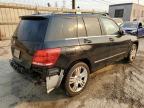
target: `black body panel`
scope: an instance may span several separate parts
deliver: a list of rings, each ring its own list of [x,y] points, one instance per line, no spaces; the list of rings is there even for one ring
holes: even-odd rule
[[[12,44],[11,49],[12,47],[13,60],[18,63],[24,67],[28,69],[30,69],[33,67],[32,62],[34,53],[38,50],[44,49],[55,48],[61,48],[61,52],[59,57],[56,63],[53,68],[64,69],[66,73],[67,71],[73,63],[81,61],[85,62],[89,67],[91,71],[92,72],[93,72],[115,61],[122,59],[128,55],[130,47],[132,42],[137,42],[137,38],[134,36],[127,35],[121,36],[118,34],[111,35],[107,35],[103,26],[100,19],[99,18],[105,16],[97,15],[87,15],[67,14],[57,15],[51,14],[53,15],[37,15],[21,17],[24,19],[29,20],[30,17],[31,21],[34,17],[34,20],[47,20],[48,24],[47,29],[45,29],[43,34],[46,34],[43,36],[43,40],[37,41],[23,40],[19,40],[19,39],[15,32],[12,40]],[[86,21],[84,18],[89,16],[97,20],[97,24],[99,24],[99,28],[94,28],[96,27],[86,25]],[[92,28],[92,29],[99,30],[99,35],[97,35],[89,34],[88,30]],[[14,50],[17,49],[21,52],[19,58],[15,57],[14,54]],[[92,31],[93,34],[94,30]],[[44,67],[47,68],[48,70],[48,67]],[[32,35],[27,36],[28,37]]]

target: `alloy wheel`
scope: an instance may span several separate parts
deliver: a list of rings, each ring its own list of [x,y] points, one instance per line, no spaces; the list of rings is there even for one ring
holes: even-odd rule
[[[70,90],[74,92],[78,92],[82,90],[84,87],[87,81],[88,77],[88,72],[86,68],[82,66],[80,66],[76,68],[72,73],[69,80],[69,86]]]
[[[136,56],[137,51],[137,47],[134,43],[134,46],[133,44],[130,52],[130,61],[134,61],[134,60]]]

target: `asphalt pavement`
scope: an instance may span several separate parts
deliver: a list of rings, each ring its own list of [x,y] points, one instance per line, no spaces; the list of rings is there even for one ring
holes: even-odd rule
[[[65,95],[64,91],[60,88],[56,90],[49,94],[46,93],[45,85],[43,84],[39,85],[34,83],[34,80],[33,75],[23,74],[17,72],[12,69],[9,64],[9,60],[11,57],[10,48],[9,44],[8,46],[0,47],[0,108],[14,108],[12,107],[21,108],[144,108],[144,39],[140,38],[142,39],[139,39],[140,43],[138,52],[136,60],[131,64],[127,64],[122,61],[116,63],[112,65],[106,67],[96,72],[90,76],[90,80],[87,87],[80,95],[70,98],[66,96]]]

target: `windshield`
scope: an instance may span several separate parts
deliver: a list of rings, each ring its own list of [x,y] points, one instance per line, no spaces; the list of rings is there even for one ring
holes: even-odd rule
[[[137,28],[138,27],[138,23],[136,22],[128,22],[124,23],[120,26],[123,28]]]
[[[48,21],[47,19],[39,20],[32,20],[25,19],[21,20],[21,21],[15,33],[15,34],[18,38],[18,40],[25,41],[34,41],[36,42],[43,41],[45,37],[46,31],[47,29]]]

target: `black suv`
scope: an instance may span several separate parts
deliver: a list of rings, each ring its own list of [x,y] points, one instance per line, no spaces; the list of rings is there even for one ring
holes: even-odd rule
[[[89,74],[118,60],[125,59],[131,63],[135,58],[138,47],[138,39],[134,36],[124,34],[117,24],[109,17],[101,14],[35,14],[37,15],[23,16],[22,15],[21,20],[13,36],[12,41],[12,46],[11,46],[13,58],[10,61],[11,66],[16,70],[21,72],[26,72],[28,71],[38,73],[41,75],[45,76],[46,82],[47,91],[48,93],[62,84],[64,87],[66,92],[69,96],[73,96],[78,94],[85,88],[89,78]]]

